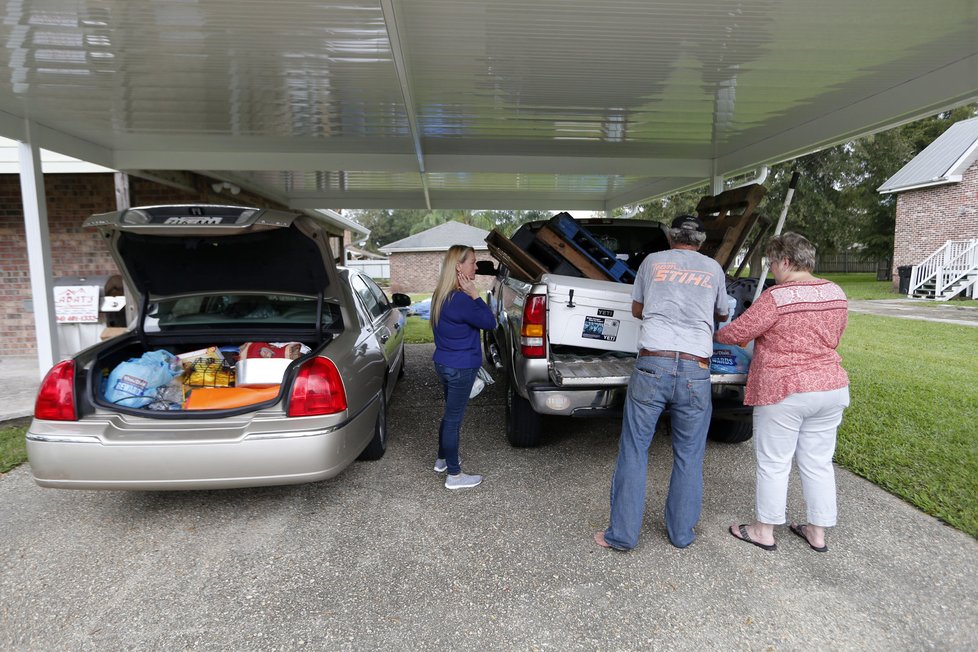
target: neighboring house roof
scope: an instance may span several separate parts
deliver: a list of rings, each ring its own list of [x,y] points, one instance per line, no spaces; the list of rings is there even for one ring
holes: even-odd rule
[[[961,182],[964,173],[978,158],[978,118],[972,118],[954,124],[882,185],[877,189],[881,193],[893,193],[926,187]]]
[[[488,231],[459,222],[451,221],[381,247],[380,250],[386,254],[408,252],[437,251],[445,251],[455,244],[467,245],[477,250],[488,250],[485,238],[489,235]]]

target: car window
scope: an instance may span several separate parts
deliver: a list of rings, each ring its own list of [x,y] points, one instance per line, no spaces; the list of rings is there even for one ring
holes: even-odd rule
[[[384,311],[387,311],[391,309],[390,301],[387,296],[379,286],[370,278],[365,276],[360,276],[371,292],[376,298],[379,305],[383,307]]]
[[[368,286],[365,279],[360,275],[350,273],[350,282],[351,286],[359,297],[367,311],[374,319],[384,314],[387,311],[386,298],[383,304],[378,297]]]
[[[311,326],[316,322],[317,299],[305,296],[254,294],[216,294],[183,297],[175,299],[160,300],[149,307],[147,323],[154,326],[153,330],[188,326],[215,325],[227,326],[282,325]],[[323,322],[325,330],[335,328],[341,324],[339,307],[334,303],[326,301],[323,310]]]

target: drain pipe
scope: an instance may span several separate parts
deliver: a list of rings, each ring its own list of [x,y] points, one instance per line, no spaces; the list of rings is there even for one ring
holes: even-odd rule
[[[743,182],[733,188],[737,188],[749,185],[763,183],[769,175],[770,170],[769,166],[765,165],[755,170],[754,177]]]
[[[794,168],[785,197],[784,204],[774,231],[774,237],[781,234],[786,218],[787,212],[793,197],[799,176],[798,170]],[[756,301],[763,290],[765,282],[769,269],[769,263],[765,258],[758,280],[754,295],[752,301]]]

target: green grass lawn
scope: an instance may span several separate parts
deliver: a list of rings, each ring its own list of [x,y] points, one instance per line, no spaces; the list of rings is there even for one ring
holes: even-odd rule
[[[27,419],[5,423],[0,429],[0,473],[4,473],[26,461],[26,448],[25,435],[28,423]]]
[[[405,342],[410,344],[433,343],[434,341],[429,321],[416,316],[409,316],[406,321],[405,330]],[[431,293],[414,293],[409,295],[414,303],[431,297]]]
[[[415,316],[408,316],[406,320],[405,331],[405,342],[409,344],[415,344],[430,343],[434,342],[430,322]]]
[[[975,353],[978,348],[978,329],[968,326],[853,314],[839,350],[850,377],[851,404],[840,427],[836,462],[970,535],[978,538],[978,438],[975,424],[978,411],[975,400],[978,375]]]
[[[892,281],[877,281],[875,273],[853,273],[849,274],[825,274],[819,276],[837,283],[845,291],[847,298],[857,300],[884,299],[897,299],[905,297],[893,289]]]

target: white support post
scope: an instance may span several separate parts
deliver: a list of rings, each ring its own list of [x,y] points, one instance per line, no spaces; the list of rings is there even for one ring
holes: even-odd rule
[[[52,266],[46,200],[39,148],[31,142],[31,124],[28,120],[25,125],[26,142],[18,144],[21,188],[27,246],[39,369],[42,378],[60,358],[53,298]]]
[[[721,194],[724,189],[724,181],[722,175],[714,174],[711,179],[711,195],[715,196]]]

